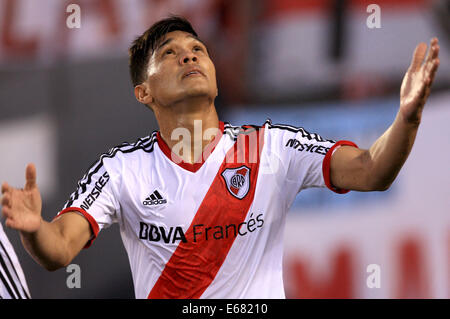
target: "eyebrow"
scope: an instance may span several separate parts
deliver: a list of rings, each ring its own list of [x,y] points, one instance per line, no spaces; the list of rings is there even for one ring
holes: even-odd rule
[[[166,45],[170,43],[173,39],[174,38],[168,38],[159,45],[154,51],[156,53],[160,50]],[[206,44],[201,40],[197,37],[191,34],[190,33],[187,37],[191,38],[198,41],[199,42],[204,45],[207,51],[208,51]]]
[[[170,43],[173,39],[174,38],[168,38],[155,49],[155,52],[159,51],[161,48]]]

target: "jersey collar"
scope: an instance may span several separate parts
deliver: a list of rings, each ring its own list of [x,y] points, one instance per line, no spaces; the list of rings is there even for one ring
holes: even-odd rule
[[[169,160],[173,162],[179,166],[184,169],[195,173],[195,172],[199,170],[210,155],[211,155],[222,136],[224,131],[224,122],[219,121],[219,131],[211,143],[207,145],[204,149],[201,157],[201,161],[194,163],[188,163],[183,161],[179,156],[172,152],[167,144],[161,136],[160,131],[157,132],[157,141],[159,146],[161,150]]]

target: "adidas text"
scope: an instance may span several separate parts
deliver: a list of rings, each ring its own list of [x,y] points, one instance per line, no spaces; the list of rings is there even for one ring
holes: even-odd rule
[[[152,205],[158,205],[167,203],[167,200],[163,199],[158,199],[154,200],[147,200],[143,201],[143,205],[151,206]]]

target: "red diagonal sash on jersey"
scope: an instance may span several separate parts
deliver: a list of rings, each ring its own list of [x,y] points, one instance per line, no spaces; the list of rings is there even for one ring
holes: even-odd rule
[[[259,168],[260,156],[264,139],[264,129],[260,128],[248,134],[239,135],[238,140],[228,152],[222,164],[185,235],[187,242],[180,242],[149,294],[148,298],[192,299],[199,298],[212,282],[224,261],[238,233],[239,224],[243,222],[253,201]],[[248,193],[241,199],[236,198],[229,192],[225,181],[221,174],[225,169],[241,167],[243,164],[250,169],[250,183]],[[227,225],[235,225],[236,232],[229,230],[229,236],[214,237],[215,226],[222,226],[224,230]],[[240,139],[245,139],[246,143],[238,143]],[[207,227],[211,227],[208,233],[205,231]],[[237,162],[236,159],[244,159],[244,161]],[[254,140],[257,143],[249,143]]]

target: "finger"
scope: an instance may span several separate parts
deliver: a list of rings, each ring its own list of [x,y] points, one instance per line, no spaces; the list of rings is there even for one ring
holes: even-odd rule
[[[429,64],[427,67],[425,74],[426,84],[429,86],[433,83],[440,61],[441,60],[437,59],[429,63]]]
[[[11,209],[8,207],[4,207],[6,206],[2,207],[2,216],[4,216],[6,218],[11,218]]]
[[[10,188],[7,182],[4,182],[2,185],[1,189],[1,193],[3,194],[9,191]]]
[[[416,46],[411,62],[410,69],[413,73],[419,70],[424,60],[427,49],[427,45],[425,43],[421,42]]]
[[[439,51],[440,49],[439,45],[435,44],[430,47],[428,55],[425,63],[427,64],[431,63],[438,58]]]
[[[440,60],[438,59],[436,59],[432,65],[431,67],[430,74],[431,82],[433,81],[438,68],[440,63]]]
[[[5,207],[10,206],[10,196],[9,194],[5,194],[4,196],[3,194],[1,201],[1,205]]]
[[[440,46],[437,44],[436,43],[433,47],[432,56],[431,55],[432,60],[436,59],[438,57],[440,49]]]
[[[36,186],[36,168],[34,164],[31,163],[27,165],[26,170],[26,179],[25,190],[29,190]]]
[[[427,57],[425,62],[429,62],[436,58],[439,50],[439,47],[437,38],[436,37],[432,39],[431,39]]]
[[[430,81],[428,85],[431,86],[433,84],[435,76],[436,76],[436,73],[439,66],[439,59],[437,59],[433,65],[431,69],[429,77]]]
[[[19,228],[17,222],[14,220],[10,218],[7,218],[5,222],[6,227],[14,229],[18,229]]]
[[[437,37],[433,37],[430,41],[431,45],[435,45],[439,43],[439,41]]]

